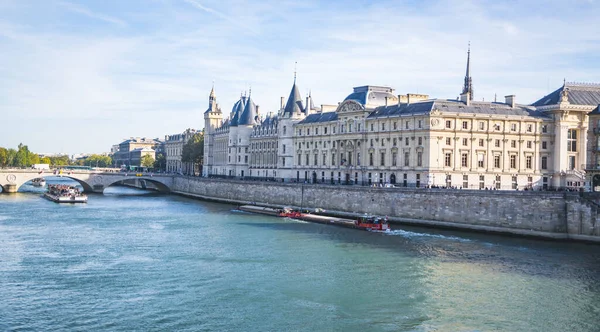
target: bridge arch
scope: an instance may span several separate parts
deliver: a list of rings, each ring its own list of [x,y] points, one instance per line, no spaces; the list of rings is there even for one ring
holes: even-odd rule
[[[131,180],[138,180],[138,181],[142,180],[150,183],[154,185],[159,192],[169,193],[171,191],[170,187],[166,184],[157,179],[151,177],[145,176],[141,177],[133,177],[131,178],[114,180],[104,183],[104,187],[103,190],[115,184],[119,183],[123,183],[124,181]]]
[[[82,186],[84,192],[93,192],[94,190],[92,186],[90,184],[83,180],[67,175],[61,174],[63,175],[57,175],[50,173],[47,174],[43,173],[39,174],[34,177],[30,179],[25,181],[18,186],[17,191],[25,184],[30,181],[37,178],[43,178],[45,179],[49,177],[58,177],[67,178],[76,182]]]

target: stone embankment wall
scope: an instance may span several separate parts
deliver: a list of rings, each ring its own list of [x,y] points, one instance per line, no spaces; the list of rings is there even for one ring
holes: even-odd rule
[[[410,224],[475,230],[563,239],[574,239],[600,242],[600,228],[597,224],[600,208],[593,200],[577,193],[555,192],[507,191],[390,188],[382,188],[264,182],[240,181],[198,178],[176,178],[172,190],[177,193],[207,199],[238,204],[256,204],[268,206],[287,206],[307,208],[320,208],[348,216],[369,213],[379,215],[386,215],[394,222]]]

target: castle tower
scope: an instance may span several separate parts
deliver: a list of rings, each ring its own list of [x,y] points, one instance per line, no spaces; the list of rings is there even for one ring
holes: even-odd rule
[[[216,130],[222,122],[223,115],[217,103],[213,84],[209,97],[209,106],[204,115],[205,128],[204,135],[204,159],[203,176],[210,176],[214,161],[213,155],[214,151],[214,136]]]

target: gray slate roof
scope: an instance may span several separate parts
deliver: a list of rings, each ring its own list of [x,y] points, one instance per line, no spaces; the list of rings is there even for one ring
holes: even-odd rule
[[[317,113],[308,115],[308,116],[298,123],[299,124],[321,123],[322,122],[337,121],[338,117],[337,112],[325,112],[323,113]]]
[[[302,103],[302,99],[299,92],[295,82],[294,82],[293,86],[284,109],[284,114],[290,114],[302,112],[304,111],[304,108]]]
[[[600,113],[600,104],[599,106],[595,108],[592,112],[588,113],[590,115],[599,115]]]
[[[564,89],[569,89],[568,96],[569,103],[577,105],[596,105],[600,104],[600,84],[570,83],[568,82],[558,89],[540,99],[532,104],[534,106],[542,106],[558,104],[560,101]]]
[[[523,105],[517,105],[514,108],[509,105],[503,103],[487,102],[472,102],[468,107],[464,102],[455,100],[439,100],[435,99],[416,103],[395,105],[378,107],[367,118],[374,118],[395,116],[399,116],[405,114],[428,114],[436,109],[444,113],[450,113],[454,114],[459,113],[482,114],[502,115],[525,116],[544,118],[549,118],[549,116],[539,111],[536,111],[534,107]]]
[[[238,119],[238,125],[251,125],[255,124],[255,120],[257,115],[256,110],[256,106],[252,99],[249,96],[247,100],[246,100],[244,108],[240,115]]]
[[[232,126],[237,126],[242,113],[245,107],[246,97],[241,97],[234,105],[232,109],[232,117],[231,121],[229,125]]]

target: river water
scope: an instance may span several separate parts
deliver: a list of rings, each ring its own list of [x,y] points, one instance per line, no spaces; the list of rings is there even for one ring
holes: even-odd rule
[[[549,242],[416,228],[397,228],[390,234],[372,233],[240,212],[230,205],[203,202],[172,195],[163,196],[127,188],[108,188],[104,195],[92,195],[85,205],[61,205],[42,199],[34,191],[0,196],[0,331],[416,331],[600,331],[600,246]],[[35,191],[25,185],[22,190]]]

